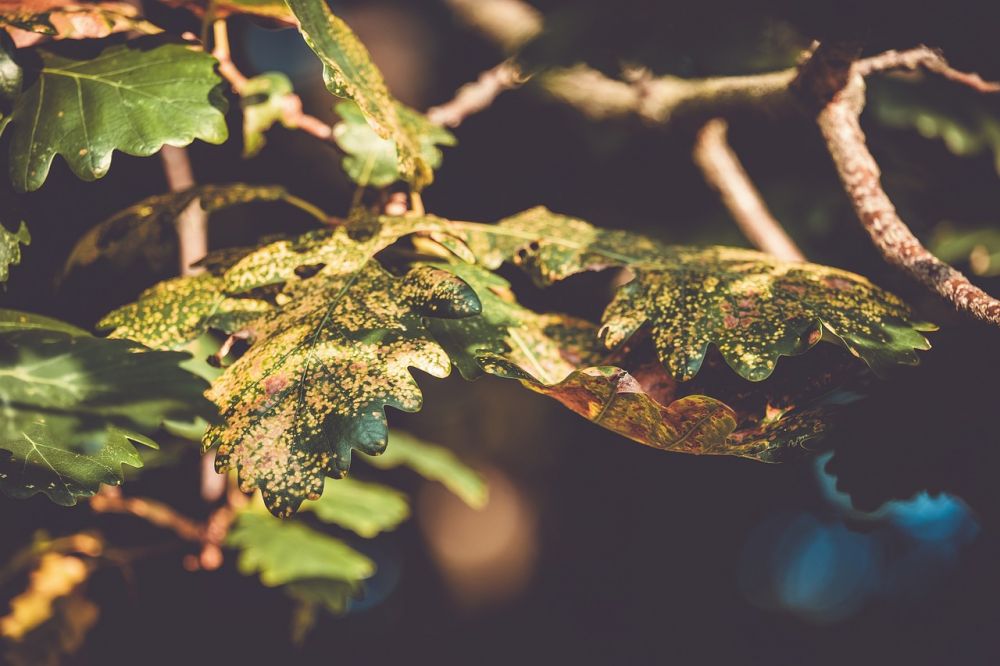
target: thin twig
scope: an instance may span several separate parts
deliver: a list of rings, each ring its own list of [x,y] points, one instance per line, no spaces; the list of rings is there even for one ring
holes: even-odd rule
[[[898,55],[849,64],[845,84],[820,111],[817,121],[843,186],[862,225],[886,261],[901,269],[949,302],[959,311],[991,324],[1000,325],[1000,302],[973,284],[960,272],[938,259],[923,246],[903,221],[881,185],[879,167],[868,148],[860,122],[860,115],[865,102],[865,85],[863,73],[887,68],[887,63],[901,63],[905,61]],[[1000,90],[1000,86],[986,83],[977,75],[962,74],[954,71],[938,56],[934,61],[919,60],[920,66],[927,67],[927,62],[936,62],[929,70],[970,86],[977,90]],[[880,67],[872,68],[872,61]]]
[[[717,192],[743,234],[755,247],[780,259],[788,261],[804,261],[805,257],[768,209],[761,196],[727,140],[727,122],[717,117],[705,124],[696,137],[693,157],[708,184]]]
[[[426,115],[432,123],[449,127],[457,127],[469,116],[488,108],[502,92],[518,87],[527,79],[521,75],[517,66],[512,61],[505,61],[480,74],[476,81],[468,83],[459,88],[453,99],[441,105],[430,108]]]
[[[203,544],[207,540],[206,529],[200,524],[178,513],[168,505],[149,499],[123,496],[118,488],[106,486],[89,500],[91,509],[99,513],[110,513],[127,514],[139,517],[155,525],[171,531],[186,540]]]
[[[207,224],[207,213],[202,209],[199,199],[194,199],[177,218],[175,224],[179,244],[180,270],[181,275],[195,275],[203,270],[192,265],[207,254],[208,247]],[[160,152],[169,191],[178,192],[189,189],[195,185],[191,163],[185,148],[165,145]]]
[[[293,93],[288,93],[281,99],[282,122],[286,127],[298,129],[327,142],[332,136],[332,127],[322,120],[304,112],[301,98]],[[212,54],[218,61],[219,73],[229,82],[232,89],[237,95],[241,95],[248,81],[232,60],[230,51],[226,21],[221,19],[214,22],[214,45]]]
[[[940,52],[923,45],[912,49],[901,51],[892,50],[858,61],[854,72],[864,77],[876,72],[899,70],[915,71],[922,69],[946,79],[982,93],[993,93],[1000,92],[1000,83],[983,80],[979,74],[959,71],[951,67]]]

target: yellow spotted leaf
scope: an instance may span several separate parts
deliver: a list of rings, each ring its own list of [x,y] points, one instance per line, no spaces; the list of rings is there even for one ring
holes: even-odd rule
[[[575,412],[614,432],[657,448],[690,453],[729,454],[769,461],[777,460],[825,432],[837,409],[820,398],[840,385],[855,369],[850,356],[830,344],[820,353],[810,355],[807,366],[798,360],[767,382],[749,382],[720,368],[721,360],[714,356],[708,370],[694,382],[678,382],[657,362],[649,360],[654,352],[643,345],[617,359],[615,368],[606,364],[592,324],[564,315],[536,313],[516,303],[505,280],[479,266],[458,264],[441,267],[458,274],[475,289],[483,305],[482,314],[460,320],[431,322],[431,329],[468,379],[483,372],[520,381],[532,389],[556,399]]]
[[[181,191],[150,196],[116,213],[92,228],[76,242],[63,269],[63,279],[74,271],[87,268],[99,262],[105,262],[118,271],[127,271],[141,262],[143,268],[159,272],[176,265],[177,257],[176,220],[183,211],[196,200],[204,211],[209,214],[234,206],[260,202],[283,202],[304,210],[324,221],[326,217],[309,204],[293,196],[283,186],[231,183],[198,186]]]
[[[447,221],[433,216],[385,216],[377,218],[365,218],[353,220],[332,230],[320,230],[306,233],[294,239],[277,241],[245,254],[223,272],[224,290],[231,294],[241,294],[257,288],[284,283],[295,278],[301,269],[313,268],[324,274],[337,275],[353,272],[358,269],[377,253],[408,234],[443,232],[449,228]]]
[[[635,278],[620,288],[603,315],[601,337],[608,348],[618,347],[648,326],[660,358],[673,376],[684,381],[696,375],[711,344],[718,348],[729,365],[742,376],[755,382],[770,376],[780,356],[802,354],[822,339],[839,343],[880,374],[893,364],[916,364],[916,351],[930,348],[922,333],[936,327],[913,320],[910,309],[899,299],[854,273],[815,264],[783,262],[756,251],[722,247],[692,248],[666,245],[629,232],[598,229],[577,219],[534,208],[492,226],[456,221],[451,229],[482,265],[493,269],[506,260],[521,267],[543,286],[584,271],[616,267],[628,268]]]
[[[100,329],[111,329],[110,337],[131,339],[155,349],[175,349],[181,347],[212,327],[228,334],[240,330],[272,308],[269,302],[254,298],[232,298],[223,294],[221,278],[208,274],[176,278],[162,282],[141,293],[137,302],[118,308],[104,317],[96,326]]]
[[[388,430],[384,410],[386,406],[412,412],[421,408],[421,393],[409,370],[414,367],[439,378],[450,372],[450,359],[426,328],[425,317],[455,318],[476,315],[482,306],[470,287],[452,274],[429,267],[417,267],[400,279],[389,274],[374,260],[338,273],[329,266],[312,276],[286,285],[287,305],[254,321],[249,330],[252,342],[248,350],[215,381],[208,394],[219,406],[225,422],[209,429],[204,440],[206,448],[217,444],[216,469],[237,469],[241,486],[246,491],[259,489],[269,510],[282,517],[295,512],[303,500],[321,497],[325,476],[342,476],[349,467],[352,448],[374,455],[385,448]]]

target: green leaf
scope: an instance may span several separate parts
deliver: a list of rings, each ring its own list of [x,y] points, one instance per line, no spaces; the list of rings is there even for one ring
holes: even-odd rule
[[[8,279],[10,266],[19,264],[21,259],[21,245],[29,245],[31,240],[27,227],[22,220],[16,232],[10,232],[0,222],[0,282],[4,282]]]
[[[44,493],[55,503],[65,506],[74,506],[79,498],[93,496],[102,484],[119,485],[124,481],[122,465],[139,468],[144,465],[132,441],[148,444],[151,440],[109,427],[100,436],[104,443],[95,442],[84,449],[70,446],[64,436],[54,429],[43,419],[28,424],[16,437],[12,437],[8,428],[4,428],[0,445],[0,490],[12,498],[23,499],[38,493]]]
[[[260,489],[267,506],[275,515],[291,515],[305,498],[316,499],[322,494],[325,475],[342,476],[349,467],[352,448],[372,454],[384,450],[387,434],[385,406],[412,412],[421,407],[421,393],[408,368],[413,367],[440,378],[448,375],[451,366],[446,353],[429,335],[423,317],[462,317],[479,313],[480,303],[468,285],[452,275],[426,266],[415,269],[402,278],[390,276],[373,260],[355,268],[347,259],[348,271],[329,265],[312,277],[294,282],[285,288],[288,305],[255,321],[249,331],[254,344],[215,381],[209,395],[221,408],[225,422],[210,429],[205,438],[206,448],[218,443],[217,469],[236,468],[244,491]]]
[[[182,369],[178,364],[189,356],[171,352],[142,352],[143,348],[129,341],[103,339],[38,328],[4,330],[0,335],[0,404],[4,417],[0,430],[7,439],[16,438],[20,430],[43,420],[56,432],[65,431],[86,440],[87,426],[93,424],[102,433],[106,424],[142,432],[153,432],[165,418],[186,418],[197,414],[211,419],[213,412],[210,404],[201,397],[207,383]]]
[[[29,330],[39,330],[58,331],[74,336],[91,336],[88,332],[65,322],[36,314],[7,309],[0,309],[0,335],[10,332]]]
[[[11,122],[10,171],[14,187],[20,191],[36,190],[44,183],[55,155],[62,155],[76,176],[88,181],[103,177],[109,170],[114,149],[136,156],[150,156],[166,145],[183,146],[197,139],[220,144],[227,138],[221,80],[214,70],[215,58],[181,44],[154,44],[145,38],[107,48],[92,59],[79,59],[43,49],[37,51],[38,61],[25,64],[26,80],[31,82],[15,100]]]
[[[4,31],[0,30],[0,135],[10,121],[15,102],[21,90],[23,83],[23,70],[13,57],[15,47],[9,35]]]
[[[987,96],[967,92],[949,82],[928,80],[917,83],[896,81],[882,77],[870,85],[868,105],[878,122],[890,128],[915,130],[924,137],[943,141],[948,150],[959,156],[971,156],[988,152],[992,153],[996,169],[1000,175],[1000,109],[994,101]]]
[[[349,101],[342,101],[333,108],[342,121],[333,127],[333,137],[339,148],[346,153],[342,163],[344,170],[351,179],[362,186],[385,187],[403,178],[399,171],[395,142],[381,138],[370,126],[357,104]],[[396,112],[401,123],[416,137],[422,158],[429,168],[438,169],[443,156],[437,145],[451,146],[456,144],[455,136],[447,130],[430,122],[423,114],[396,102]]]
[[[278,72],[268,72],[248,79],[240,91],[244,120],[244,144],[243,157],[248,158],[257,155],[267,142],[263,134],[276,123],[281,123],[284,127],[295,128],[285,120],[287,104],[294,98],[292,83],[285,74]]]
[[[836,409],[832,406],[815,402],[847,377],[833,371],[852,359],[841,350],[827,344],[828,353],[813,353],[804,373],[802,361],[783,365],[779,376],[762,383],[751,383],[720,369],[721,359],[714,355],[708,372],[702,372],[696,382],[677,382],[660,363],[647,359],[653,352],[641,343],[618,360],[633,371],[604,365],[592,324],[561,315],[535,313],[516,303],[506,281],[478,266],[457,264],[446,267],[465,279],[475,289],[484,307],[481,315],[463,320],[432,322],[431,329],[459,367],[473,362],[490,374],[521,381],[530,388],[554,398],[572,410],[607,429],[656,448],[689,453],[729,454],[770,461],[779,459],[824,432]]]
[[[469,506],[478,509],[486,505],[488,498],[488,490],[485,480],[473,469],[464,463],[451,451],[443,447],[424,442],[405,432],[393,431],[390,437],[391,443],[381,455],[363,457],[368,463],[381,469],[390,469],[402,466],[407,466],[428,480],[440,482]]]
[[[483,374],[480,360],[484,354],[497,354],[527,370],[544,382],[555,383],[574,370],[597,360],[601,356],[597,338],[597,327],[581,319],[559,314],[539,314],[518,304],[508,282],[501,277],[477,265],[457,264],[430,264],[457,275],[472,287],[482,303],[482,314],[457,320],[436,320],[429,322],[429,328],[465,378],[474,379]]]
[[[323,63],[323,76],[327,89],[334,95],[354,101],[377,135],[396,144],[399,173],[416,188],[420,189],[432,181],[434,173],[422,155],[420,143],[414,132],[415,128],[402,120],[397,110],[396,103],[386,87],[382,74],[373,63],[367,50],[346,23],[332,13],[324,0],[287,0],[288,5],[298,20],[300,30],[306,42]]]
[[[253,298],[229,298],[222,292],[222,279],[206,273],[201,275],[181,277],[159,283],[141,294],[137,302],[119,308],[105,316],[97,325],[97,329],[113,329],[109,337],[132,339],[154,349],[175,349],[195,339],[209,329],[217,329],[230,334],[243,328],[273,308],[267,301]]]
[[[307,502],[302,505],[302,510],[314,512],[321,521],[335,524],[355,532],[364,538],[372,538],[384,531],[392,530],[409,517],[409,506],[406,496],[401,492],[380,484],[362,482],[349,478],[339,480],[327,479],[322,497],[315,501]]]
[[[711,344],[717,347],[731,367],[748,380],[761,381],[773,371],[779,356],[804,353],[824,337],[838,342],[880,374],[893,364],[917,364],[916,351],[930,348],[921,331],[935,330],[933,325],[912,321],[910,310],[900,299],[852,273],[815,264],[781,262],[759,252],[719,246],[701,249],[664,245],[629,232],[601,230],[581,221],[536,207],[493,226],[453,222],[453,228],[484,267],[493,268],[509,260],[529,273],[542,286],[584,271],[626,266],[636,277],[620,288],[602,318],[601,336],[608,349],[619,347],[647,325],[661,359],[673,376],[686,381],[697,373]]]
[[[217,185],[202,185],[178,192],[172,192],[148,197],[118,212],[89,230],[74,246],[63,270],[63,279],[73,271],[89,267],[100,261],[106,261],[118,271],[127,271],[140,262],[144,268],[157,272],[173,267],[177,256],[176,219],[194,200],[198,200],[203,210],[210,214],[234,206],[253,203],[281,201],[299,207],[313,208],[291,195],[281,186],[232,183]],[[317,214],[314,208],[309,214]]]
[[[243,510],[239,515],[227,538],[227,544],[239,551],[238,568],[245,575],[258,574],[262,583],[270,587],[313,580],[356,582],[369,578],[375,571],[375,565],[371,560],[339,540],[295,521],[280,520],[264,513]]]

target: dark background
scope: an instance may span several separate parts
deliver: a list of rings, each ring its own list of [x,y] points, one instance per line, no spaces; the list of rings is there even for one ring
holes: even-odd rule
[[[353,543],[380,562],[369,596],[342,619],[322,618],[300,648],[289,639],[290,600],[238,574],[229,560],[221,573],[185,573],[179,547],[145,560],[131,572],[101,571],[89,586],[102,618],[74,662],[79,664],[186,663],[658,663],[997,663],[1000,530],[997,379],[1000,368],[1000,334],[961,319],[882,264],[845,202],[814,125],[806,117],[772,121],[750,118],[731,122],[731,140],[771,207],[811,260],[854,270],[903,296],[942,328],[917,368],[901,368],[849,412],[822,457],[781,465],[657,452],[596,428],[543,398],[496,380],[422,379],[426,409],[418,415],[391,415],[392,423],[453,448],[497,476],[536,526],[509,548],[534,553],[519,583],[475,601],[465,599],[427,543],[434,493],[405,472],[392,477],[417,496],[417,519],[374,541]],[[624,122],[593,123],[529,87],[506,94],[455,131],[458,139],[423,199],[429,211],[446,217],[488,221],[540,204],[603,226],[641,231],[670,242],[745,244],[689,159],[692,138]],[[871,52],[925,43],[941,47],[956,65],[1000,78],[997,20],[986,3],[739,3],[540,2],[552,31],[527,51],[540,62],[585,60],[613,75],[622,62],[643,62],[656,72],[693,76],[760,71],[786,65],[810,37],[855,37]],[[116,155],[109,176],[94,183],[78,182],[58,160],[41,191],[12,199],[31,226],[33,240],[1,299],[4,306],[40,311],[87,325],[163,276],[139,269],[127,275],[96,271],[54,288],[53,280],[76,238],[110,213],[165,188],[159,161]],[[420,109],[441,102],[504,56],[435,2],[334,2],[369,47],[400,99]],[[927,239],[944,220],[960,228],[1000,226],[1000,182],[993,152],[957,158],[939,141],[879,124],[870,110],[863,119],[887,189],[916,233]],[[339,169],[337,149],[300,133],[274,129],[261,156],[242,161],[238,112],[232,112],[229,143],[189,148],[199,182],[276,182],[333,213],[345,213],[354,190]],[[240,18],[232,22],[235,56],[246,74],[278,68],[290,73],[310,112],[333,121],[315,62],[292,31],[276,32]],[[86,506],[66,510],[37,497],[24,503],[0,498],[1,554],[15,550],[40,526],[59,534],[91,523]],[[278,204],[225,211],[212,218],[212,247],[247,243],[260,234],[304,231],[310,220]],[[197,455],[192,451],[177,468],[147,472],[131,488],[197,514]],[[524,299],[596,318],[608,297],[603,285],[586,276],[540,294],[519,283]],[[922,101],[1000,118],[997,107],[952,86],[922,88]],[[168,536],[126,517],[101,517],[100,525],[129,545],[164,543]],[[160,9],[152,15],[170,26],[197,26],[185,13]],[[1000,279],[980,282],[996,295]]]

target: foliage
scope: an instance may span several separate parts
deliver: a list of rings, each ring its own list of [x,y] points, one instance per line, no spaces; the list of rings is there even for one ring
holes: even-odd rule
[[[382,138],[372,128],[358,105],[348,101],[337,103],[334,110],[342,120],[333,128],[333,137],[337,144],[346,154],[342,162],[343,169],[352,180],[363,186],[385,187],[406,177],[400,172],[394,142]],[[438,169],[442,160],[442,154],[437,145],[451,146],[456,144],[455,136],[445,129],[433,124],[423,115],[397,102],[394,106],[400,123],[414,135],[419,146],[421,158],[430,169]]]
[[[395,144],[400,174],[419,189],[432,182],[433,173],[422,152],[417,132],[420,126],[401,117],[398,107],[386,87],[381,73],[371,61],[368,51],[343,20],[334,15],[323,0],[286,0],[299,23],[300,30],[306,42],[323,63],[323,74],[327,89],[334,95],[352,100],[378,136]]]
[[[312,502],[308,502],[303,505],[303,510],[312,512],[322,521],[340,526],[353,531],[363,537],[372,538],[384,531],[392,530],[409,517],[409,505],[405,495],[389,487],[379,484],[362,482],[349,478],[338,480],[327,480],[322,497]]]
[[[120,211],[92,228],[76,242],[65,265],[63,273],[64,278],[75,271],[103,262],[118,270],[125,270],[140,262],[153,271],[160,272],[175,265],[176,247],[175,222],[182,212],[197,200],[202,210],[209,214],[234,206],[256,202],[282,202],[301,207],[304,203],[279,186],[266,186],[232,183],[228,184],[195,186],[182,191],[150,196]],[[325,219],[323,215],[310,206],[305,206],[309,214]]]
[[[353,547],[397,528],[411,513],[407,495],[366,475],[404,467],[443,485],[474,509],[488,503],[486,480],[453,451],[389,428],[387,409],[420,411],[424,397],[414,370],[442,379],[455,367],[464,380],[506,380],[551,398],[595,425],[655,449],[777,462],[811,449],[871,381],[899,365],[915,365],[931,330],[904,301],[855,273],[807,262],[787,263],[744,248],[680,246],[535,207],[491,225],[424,214],[421,196],[456,136],[393,96],[362,42],[324,0],[165,1],[204,20],[203,37],[164,35],[132,5],[114,2],[70,4],[38,0],[0,8],[0,129],[7,134],[10,182],[21,197],[44,186],[57,155],[83,181],[103,178],[116,151],[147,158],[165,147],[223,143],[242,119],[244,158],[259,156],[271,127],[306,128],[301,103],[285,73],[267,72],[246,80],[212,54],[226,54],[225,18],[245,13],[270,25],[295,26],[322,67],[325,90],[337,97],[334,126],[317,131],[357,189],[345,218],[333,217],[279,185],[215,182],[146,197],[90,228],[72,247],[58,280],[85,279],[98,267],[122,276],[139,267],[163,280],[135,287],[97,322],[98,338],[70,322],[13,310],[0,310],[0,490],[17,499],[41,493],[66,507],[96,494],[95,511],[125,479],[123,467],[142,468],[141,444],[154,451],[160,438],[178,447],[197,440],[234,487],[203,526],[158,507],[143,516],[199,544],[207,569],[214,547],[236,551],[239,571],[283,592],[300,604],[304,626],[318,607],[342,614],[376,571],[374,561]],[[72,553],[43,555],[29,588],[0,623],[2,633],[20,639],[41,631],[55,647],[72,649],[98,613],[79,593],[93,563]],[[230,207],[275,204],[294,207],[316,225],[304,234],[278,224],[279,234],[242,247],[206,233],[213,252],[177,277],[178,219],[195,205],[207,216]],[[986,109],[964,117],[875,93],[878,120],[942,138],[958,154],[997,150],[996,122]],[[995,275],[1000,245],[992,229],[969,235],[939,235],[935,248],[947,259],[969,259],[978,275]],[[600,272],[608,287],[593,320],[536,306],[542,298]],[[0,211],[0,282],[5,282],[32,238],[14,209]],[[28,219],[37,242],[60,233],[53,221]],[[364,480],[347,477],[353,457],[369,463]],[[790,62],[790,35],[770,57]],[[229,110],[223,75],[231,80],[239,103]],[[399,213],[397,204],[401,189],[408,191],[408,212]]]
[[[264,148],[265,140],[264,133],[278,122],[287,127],[294,127],[286,121],[286,106],[292,97],[293,87],[287,76],[279,72],[268,72],[249,79],[240,90],[241,101],[244,117],[244,146],[243,155],[248,158],[256,155]]]
[[[258,574],[263,584],[273,587],[295,582],[318,580],[340,581],[346,583],[358,582],[374,574],[374,565],[369,559],[339,540],[312,529],[301,522],[275,520],[268,515],[250,510],[241,513],[228,537],[229,544],[239,551],[238,567],[245,575]]]
[[[631,233],[598,229],[583,221],[536,208],[500,222],[496,227],[465,225],[462,236],[479,263],[491,269],[511,260],[544,286],[584,271],[617,267],[628,268],[636,277],[621,287],[603,315],[600,335],[606,347],[615,349],[648,324],[660,358],[676,379],[689,380],[697,374],[710,344],[715,344],[735,371],[752,382],[764,379],[773,371],[779,356],[803,353],[828,334],[880,373],[893,364],[916,364],[915,349],[930,348],[920,331],[935,330],[932,325],[911,321],[909,308],[900,300],[853,273],[812,264],[780,262],[762,253],[734,248],[689,248],[663,245]]]
[[[78,177],[90,181],[106,175],[115,149],[138,157],[154,154],[166,144],[184,146],[197,138],[216,144],[226,140],[225,104],[219,93],[220,79],[213,70],[214,58],[181,44],[159,44],[145,38],[109,47],[93,57],[68,56],[54,50],[38,49],[31,60],[24,63],[26,85],[14,99],[10,122],[10,175],[15,188],[21,191],[37,190],[44,183],[55,155],[61,155]]]
[[[11,311],[0,311],[0,407],[4,414],[0,434],[0,488],[11,497],[27,497],[42,491],[58,504],[73,505],[78,498],[94,494],[102,483],[117,485],[123,480],[121,465],[142,466],[132,441],[155,446],[143,433],[154,433],[165,418],[212,417],[214,412],[201,395],[206,384],[177,365],[186,355],[166,352],[145,352],[132,341],[99,339],[58,322]]]
[[[483,478],[473,469],[462,463],[456,455],[445,448],[424,442],[404,432],[396,430],[391,435],[391,444],[382,455],[364,458],[367,462],[381,469],[390,469],[400,466],[408,466],[429,480],[440,482],[472,508],[482,508],[488,500],[487,486]]]
[[[30,234],[25,223],[21,221],[16,232],[8,231],[0,222],[0,283],[6,282],[9,276],[10,266],[19,264],[21,259],[21,246],[30,244]]]
[[[351,448],[374,454],[384,450],[387,436],[386,406],[413,412],[421,407],[420,391],[407,368],[414,367],[437,377],[447,376],[451,365],[446,354],[431,338],[423,322],[424,316],[461,317],[478,313],[480,304],[467,285],[449,274],[429,268],[416,268],[401,279],[391,276],[375,263],[369,262],[343,273],[326,266],[319,274],[288,287],[291,305],[248,326],[255,343],[214,385],[210,394],[220,407],[225,422],[208,430],[206,445],[218,445],[217,468],[238,468],[243,490],[260,489],[268,508],[277,515],[289,515],[306,499],[321,495],[324,475],[342,475],[350,466]]]

